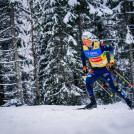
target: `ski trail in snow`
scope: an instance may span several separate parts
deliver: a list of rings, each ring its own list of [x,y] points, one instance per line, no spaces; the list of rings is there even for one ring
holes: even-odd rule
[[[107,105],[98,105],[98,108],[90,110],[73,110],[77,108],[84,107],[82,106],[59,106],[53,105],[33,106],[11,107],[0,107],[0,134],[127,134],[132,134],[134,131],[134,110],[129,110],[128,106],[125,104],[121,102],[119,102],[119,103]]]

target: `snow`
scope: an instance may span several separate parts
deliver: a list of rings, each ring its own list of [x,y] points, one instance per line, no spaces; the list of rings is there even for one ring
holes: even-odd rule
[[[68,3],[70,6],[74,6],[79,4],[80,3],[76,1],[78,0],[69,0]]]
[[[113,14],[113,11],[109,8],[105,6],[105,2],[104,5],[100,4],[100,7],[97,8],[92,5],[89,3],[88,4],[89,8],[88,6],[90,14],[95,14],[96,12],[98,16],[102,16],[104,14],[111,14],[109,15]],[[97,3],[96,2],[96,4],[97,4]]]
[[[50,5],[51,5],[55,4],[55,0],[50,0]]]
[[[0,38],[0,42],[2,42],[7,41],[12,39],[12,37],[8,37],[10,38]]]
[[[69,21],[73,21],[73,19],[76,19],[76,16],[69,11],[68,11],[63,20],[63,21],[68,27],[72,26],[67,24]]]
[[[74,38],[71,36],[69,36],[68,40],[68,44],[71,40],[76,47],[78,45]]]
[[[1,134],[90,134],[127,134],[132,134],[134,130],[134,110],[129,110],[128,106],[122,102],[119,102],[119,103],[107,105],[99,105],[97,109],[89,110],[72,110],[74,109],[83,106],[59,106],[53,105],[33,106],[11,107],[0,107],[0,120],[1,124],[0,126]]]
[[[21,0],[10,0],[11,3],[17,2],[21,2]]]
[[[63,21],[66,25],[67,24],[71,15],[71,12],[67,12],[67,13],[64,18]]]
[[[89,4],[90,13],[93,14],[95,14],[96,11],[93,5]]]
[[[134,39],[132,34],[131,34],[128,26],[127,25],[127,29],[126,42],[127,44],[131,44],[134,43]]]

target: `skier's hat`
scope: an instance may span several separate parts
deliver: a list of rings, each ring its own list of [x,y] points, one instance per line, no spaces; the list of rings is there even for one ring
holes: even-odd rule
[[[86,31],[88,32],[84,32],[82,35],[82,40],[88,39],[86,40],[92,40],[93,36],[90,32]]]

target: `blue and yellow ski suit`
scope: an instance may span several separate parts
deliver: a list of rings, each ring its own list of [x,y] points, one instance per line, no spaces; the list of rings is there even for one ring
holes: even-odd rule
[[[118,87],[113,76],[109,70],[108,67],[108,61],[106,56],[106,52],[107,50],[110,54],[110,62],[114,62],[114,57],[113,48],[109,45],[107,45],[100,43],[93,42],[90,48],[89,48],[84,45],[83,46],[81,50],[81,56],[83,67],[86,67],[86,57],[88,58],[91,64],[92,68],[92,69],[87,76],[86,81],[86,86],[88,93],[90,97],[94,96],[93,92],[92,85],[99,77],[101,77],[108,83],[111,88],[115,91],[125,100],[127,97],[124,91]]]

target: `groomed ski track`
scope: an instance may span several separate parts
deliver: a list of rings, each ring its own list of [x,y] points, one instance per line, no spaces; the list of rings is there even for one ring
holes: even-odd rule
[[[134,109],[130,110],[126,104],[122,102],[118,102],[118,103],[107,105],[98,105],[98,109],[88,110],[74,110],[76,109],[83,106],[59,106],[53,105],[33,106],[10,107],[0,107],[0,134],[133,134],[134,132]]]

